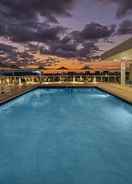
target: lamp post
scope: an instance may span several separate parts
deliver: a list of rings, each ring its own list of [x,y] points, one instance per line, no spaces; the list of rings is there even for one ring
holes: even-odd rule
[[[121,85],[122,87],[125,86],[126,82],[126,58],[123,58],[121,62]]]
[[[76,81],[75,75],[73,75],[73,83],[77,82]]]
[[[96,83],[97,82],[96,78],[96,74],[95,76],[94,74],[93,83]]]

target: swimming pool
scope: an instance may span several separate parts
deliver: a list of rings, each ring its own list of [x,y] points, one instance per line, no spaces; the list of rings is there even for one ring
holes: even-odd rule
[[[0,107],[0,184],[68,184],[132,184],[132,106],[131,106],[108,94],[93,88],[89,89],[72,89],[38,89],[18,98],[11,102]]]

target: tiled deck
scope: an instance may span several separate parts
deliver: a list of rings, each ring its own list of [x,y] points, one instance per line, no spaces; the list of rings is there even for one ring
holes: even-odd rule
[[[125,101],[131,104],[132,104],[132,88],[130,87],[126,87],[128,86],[123,87],[117,84],[99,83],[101,84],[97,84],[97,87],[100,88],[100,89],[105,91],[113,95],[118,97],[119,98],[120,98]]]
[[[63,87],[81,87],[85,88],[90,87],[96,87],[113,95],[118,97],[127,102],[132,104],[132,88],[128,87],[121,87],[121,86],[117,84],[101,83],[44,83],[46,84],[38,85],[30,85],[23,87],[17,87],[9,89],[8,89],[2,94],[0,94],[0,105],[1,105],[11,100],[28,92],[36,88],[41,87],[45,88],[54,87],[62,88]]]
[[[10,101],[16,98],[17,97],[18,97],[28,92],[29,92],[34,89],[38,87],[39,86],[33,85],[28,85],[30,86],[26,86],[20,87],[21,86],[17,87],[19,86],[15,87],[9,87],[4,89],[3,93],[0,94],[0,105],[5,104],[5,103]]]

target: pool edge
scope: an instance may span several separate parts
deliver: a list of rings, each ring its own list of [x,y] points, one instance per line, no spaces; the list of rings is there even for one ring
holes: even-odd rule
[[[105,88],[99,84],[98,83],[96,84],[69,84],[69,82],[66,86],[66,84],[43,84],[27,87],[29,88],[25,88],[25,90],[21,91],[20,90],[17,94],[13,94],[2,101],[0,102],[0,106],[1,106],[11,101],[32,91],[37,89],[48,88],[48,89],[51,88],[59,88],[57,89],[66,88],[95,88],[106,93],[111,95],[123,101],[124,102],[129,104],[132,105],[132,100],[125,97],[119,94],[118,94],[115,92],[106,88]]]

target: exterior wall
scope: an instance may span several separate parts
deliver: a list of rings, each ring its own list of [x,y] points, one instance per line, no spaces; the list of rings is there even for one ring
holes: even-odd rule
[[[130,64],[129,71],[130,72],[129,75],[129,80],[132,81],[132,64]]]
[[[121,59],[126,58],[128,60],[132,60],[132,49],[128,49],[130,50],[127,50],[123,52],[119,53],[107,58],[109,60],[123,60]]]

